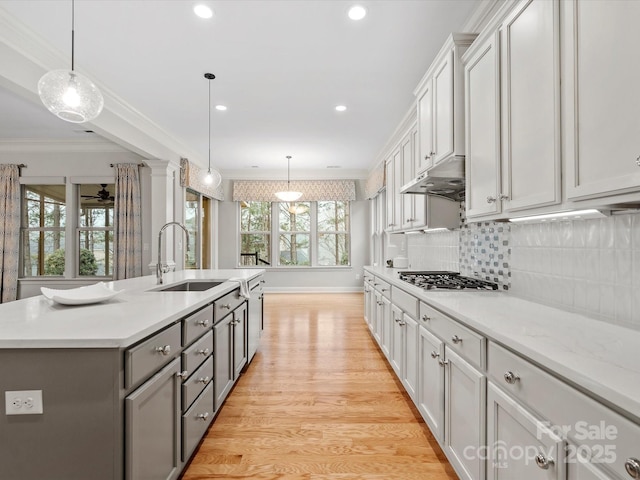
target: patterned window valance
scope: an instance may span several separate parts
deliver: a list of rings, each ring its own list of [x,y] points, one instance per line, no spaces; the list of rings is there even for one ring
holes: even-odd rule
[[[290,189],[304,193],[298,201],[352,201],[356,200],[356,195],[355,182],[352,180],[301,180],[299,181],[290,181]],[[287,190],[287,181],[256,180],[235,180],[233,186],[233,201],[259,201],[278,202],[275,192]]]
[[[210,185],[205,184],[203,180],[206,174],[205,170],[190,162],[186,158],[182,158],[180,162],[180,185],[191,189],[202,194],[213,198],[222,201],[224,200],[224,194],[222,184],[214,188]]]
[[[367,199],[373,198],[384,188],[386,179],[385,178],[385,166],[383,161],[382,164],[373,170],[368,177],[366,181],[365,190],[365,194]]]

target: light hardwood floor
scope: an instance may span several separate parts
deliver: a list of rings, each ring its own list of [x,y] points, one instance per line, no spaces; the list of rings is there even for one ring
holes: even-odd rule
[[[434,480],[458,479],[427,427],[371,337],[363,319],[363,295],[353,294],[265,294],[265,331],[256,357],[229,397],[182,478],[188,480],[219,478],[234,479],[299,479]]]

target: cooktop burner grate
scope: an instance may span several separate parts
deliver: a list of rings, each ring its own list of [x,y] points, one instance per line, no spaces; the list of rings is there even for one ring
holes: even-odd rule
[[[404,281],[424,289],[440,289],[459,290],[463,289],[486,290],[498,290],[498,285],[494,283],[475,278],[462,276],[456,272],[438,271],[433,272],[404,272],[399,274],[399,278]]]

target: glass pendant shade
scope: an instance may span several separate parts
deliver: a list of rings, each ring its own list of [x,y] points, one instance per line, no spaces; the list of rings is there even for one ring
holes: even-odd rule
[[[74,123],[81,123],[89,121],[97,117],[103,109],[104,99],[99,89],[88,79],[72,70],[53,70],[42,76],[38,83],[38,92],[41,100],[48,110],[63,120]]]
[[[297,200],[302,196],[302,192],[290,191],[281,191],[275,193],[275,196],[279,199],[285,202],[292,202]]]
[[[220,173],[215,170],[209,170],[204,178],[205,185],[206,184],[212,186],[213,188],[217,188],[220,184],[222,179]]]

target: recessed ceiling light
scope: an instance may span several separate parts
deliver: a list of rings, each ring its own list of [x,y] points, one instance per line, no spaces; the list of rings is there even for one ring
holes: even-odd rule
[[[201,18],[207,19],[212,17],[213,16],[213,12],[211,8],[206,5],[202,4],[197,4],[199,5],[194,6],[194,13]]]
[[[217,105],[216,104],[215,109],[221,111],[226,111],[227,109],[228,108],[224,105]]]
[[[347,107],[344,105],[339,105],[335,107],[335,110],[339,112],[343,112],[347,110]]]
[[[354,5],[349,9],[348,14],[349,18],[356,21],[362,19],[366,16],[367,12],[366,8],[360,5]]]

